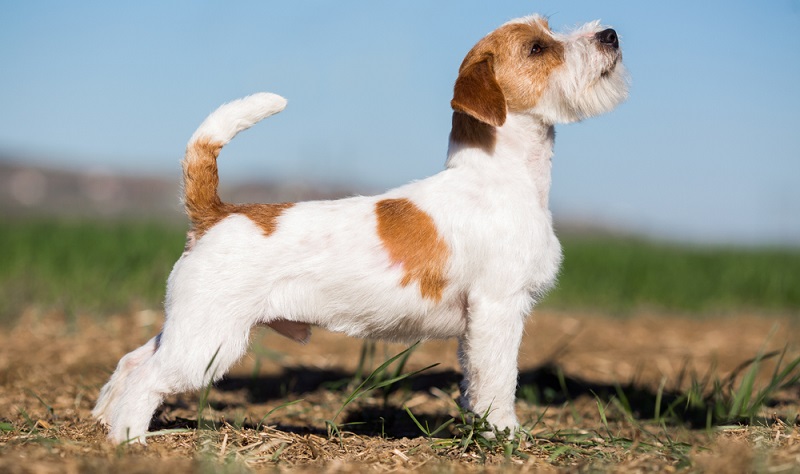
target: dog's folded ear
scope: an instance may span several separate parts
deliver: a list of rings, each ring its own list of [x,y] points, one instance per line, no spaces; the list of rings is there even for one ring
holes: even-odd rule
[[[493,66],[493,59],[491,55],[487,55],[479,61],[463,66],[456,80],[454,90],[454,97],[451,102],[451,107],[456,111],[467,114],[482,122],[492,126],[498,127],[504,124],[506,117],[506,101],[502,90],[495,77]]]

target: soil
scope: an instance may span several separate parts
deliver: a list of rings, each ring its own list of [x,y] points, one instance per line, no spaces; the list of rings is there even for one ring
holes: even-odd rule
[[[170,396],[151,424],[151,430],[174,430],[148,439],[147,446],[115,446],[105,441],[105,431],[89,415],[99,390],[122,355],[144,343],[158,331],[163,315],[147,309],[100,319],[28,310],[13,327],[0,329],[0,464],[5,472],[102,472],[121,469],[134,472],[186,472],[206,468],[213,470],[363,471],[420,470],[463,471],[500,469],[511,464],[522,470],[589,470],[598,468],[621,471],[675,470],[681,468],[714,471],[769,468],[773,473],[800,469],[800,431],[794,422],[800,405],[800,386],[778,392],[763,412],[763,423],[705,428],[705,410],[669,427],[650,422],[657,399],[668,401],[708,376],[723,379],[755,355],[788,349],[784,361],[798,357],[800,338],[797,318],[751,315],[694,317],[648,314],[622,318],[576,313],[538,312],[528,321],[520,355],[520,388],[517,408],[521,423],[531,432],[511,453],[501,443],[487,449],[473,443],[463,449],[464,432],[451,425],[432,438],[424,437],[405,410],[406,406],[420,422],[433,428],[461,415],[455,403],[460,378],[455,341],[430,341],[419,345],[404,368],[408,372],[438,363],[386,393],[369,393],[336,414],[353,388],[363,346],[362,341],[316,329],[308,345],[300,345],[266,329],[255,330],[249,355],[224,379],[211,389],[202,416],[206,428],[198,430],[198,393]],[[407,346],[377,343],[371,369]],[[756,387],[769,381],[777,356],[764,362]],[[333,420],[342,434],[331,434],[325,420]]]

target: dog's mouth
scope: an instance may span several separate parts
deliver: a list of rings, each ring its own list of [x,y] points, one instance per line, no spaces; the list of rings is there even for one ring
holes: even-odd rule
[[[610,65],[601,71],[600,76],[601,79],[605,79],[615,71],[617,66],[621,59],[621,54],[616,54],[613,60]]]

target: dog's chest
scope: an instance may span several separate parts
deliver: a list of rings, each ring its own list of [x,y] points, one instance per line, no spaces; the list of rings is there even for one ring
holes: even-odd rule
[[[458,226],[448,222],[443,224],[454,230],[448,237],[453,248],[451,265],[452,281],[458,281],[463,288],[489,287],[500,293],[517,292],[528,292],[538,296],[552,287],[556,279],[562,258],[560,243],[554,234],[550,212],[541,206],[534,192],[516,193],[508,189],[503,193],[499,193],[495,196],[484,195],[473,201],[474,205],[464,211],[467,216]]]
[[[527,291],[533,294],[537,298],[552,288],[556,280],[562,260],[562,252],[560,243],[554,232],[549,211],[536,212],[528,225],[522,227],[517,237],[520,246],[516,251],[512,248],[504,257],[509,272],[518,274]]]
[[[542,241],[540,245],[534,245],[533,256],[528,269],[528,290],[533,294],[535,299],[538,299],[548,291],[555,285],[563,257],[561,246],[551,227],[550,227],[546,238]]]

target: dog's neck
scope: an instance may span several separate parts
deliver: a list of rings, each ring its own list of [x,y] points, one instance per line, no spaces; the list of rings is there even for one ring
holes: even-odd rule
[[[555,136],[554,127],[533,116],[513,113],[509,113],[503,126],[495,127],[485,124],[465,114],[454,112],[446,166],[452,168],[468,166],[484,167],[488,161],[505,169],[514,174],[524,173],[530,177],[536,189],[538,201],[543,209],[548,209],[549,194],[551,183],[551,162]]]

